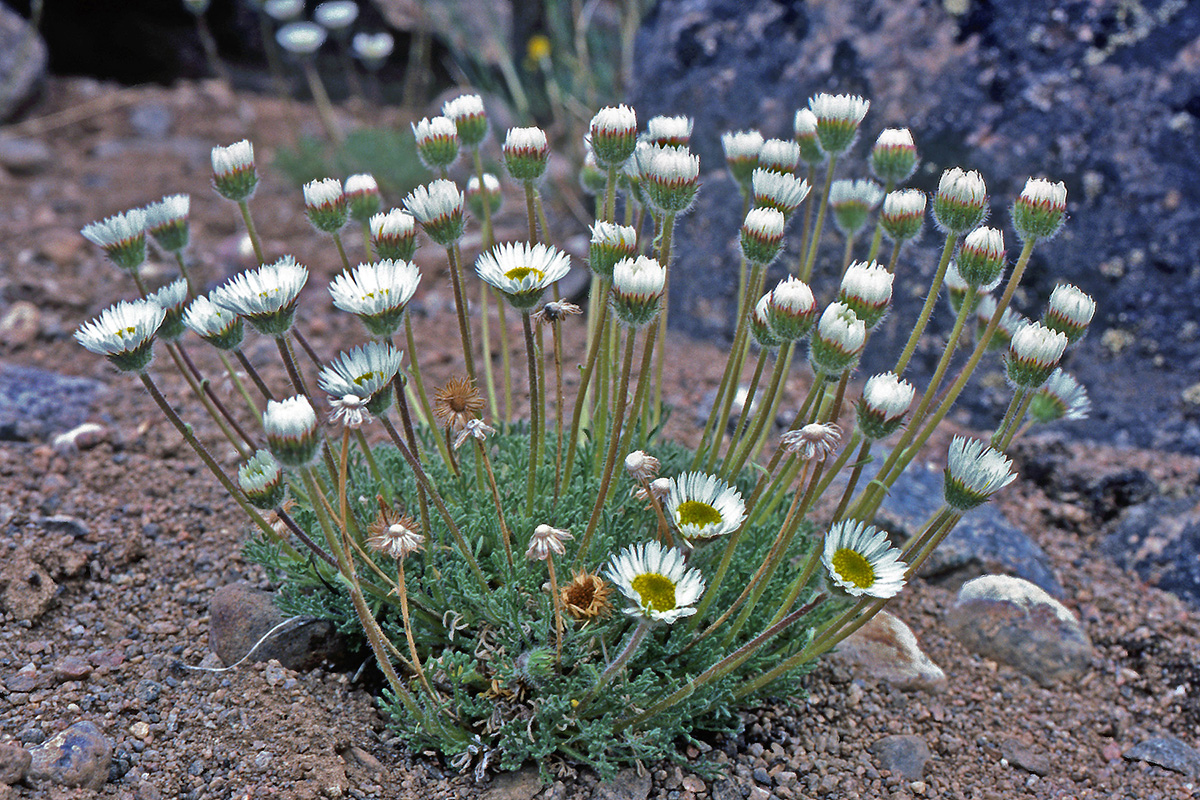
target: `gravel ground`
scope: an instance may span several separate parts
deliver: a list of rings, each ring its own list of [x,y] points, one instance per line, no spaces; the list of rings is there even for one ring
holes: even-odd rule
[[[239,554],[245,530],[237,511],[148,401],[140,387],[70,341],[75,326],[133,290],[76,232],[84,223],[179,190],[193,193],[193,238],[211,246],[193,248],[202,279],[214,282],[238,268],[236,215],[209,190],[208,148],[250,135],[267,164],[272,142],[292,133],[292,112],[267,99],[235,96],[210,84],[122,91],[117,106],[39,135],[51,157],[22,176],[0,170],[1,320],[22,300],[31,304],[33,323],[0,325],[3,361],[99,379],[109,388],[93,416],[108,432],[90,449],[60,453],[42,441],[0,444],[0,566],[42,587],[35,615],[6,609],[0,623],[0,742],[32,747],[78,721],[92,721],[114,745],[111,779],[98,791],[0,785],[0,800],[12,797],[230,798],[411,797],[573,798],[594,796],[597,779],[563,764],[551,764],[557,782],[543,789],[528,771],[477,786],[439,761],[399,749],[365,690],[347,674],[319,671],[297,674],[270,663],[212,673],[207,637],[209,602],[216,588],[241,579],[267,588],[262,573]],[[1095,556],[1106,524],[1092,502],[1017,481],[1002,494],[1002,510],[1050,553],[1072,608],[1097,647],[1091,671],[1077,684],[1046,689],[1011,668],[972,655],[950,636],[943,620],[957,587],[917,582],[892,609],[917,633],[924,650],[950,677],[941,693],[903,692],[825,664],[811,677],[809,698],[748,712],[743,736],[687,747],[696,773],[674,765],[646,765],[647,777],[622,773],[623,796],[673,800],[880,797],[1009,798],[1179,798],[1195,796],[1197,779],[1121,757],[1130,747],[1151,737],[1172,736],[1194,746],[1200,741],[1200,629],[1195,610]],[[358,341],[352,322],[335,316],[320,297],[336,257],[296,211],[301,193],[269,170],[253,206],[271,258],[289,251],[315,270],[301,322],[323,354]],[[1047,448],[1066,449],[1072,469],[1095,476],[1139,466],[1167,493],[1195,490],[1200,461],[1147,451],[1109,449],[1042,438],[1022,445],[1022,459],[1034,459]],[[722,355],[712,346],[676,340],[668,398],[681,409],[698,408]],[[453,369],[450,353],[437,349],[453,321],[444,284],[427,275],[417,333],[435,381]],[[917,736],[932,754],[920,780],[883,771],[871,745],[892,733]],[[105,101],[113,90],[84,80],[55,81],[39,115]],[[132,127],[130,110],[150,108],[170,121],[163,137]],[[200,410],[163,368],[163,386],[189,419],[201,419]],[[200,425],[200,434],[231,467],[235,457],[212,427]],[[679,412],[673,421],[684,437],[693,415]]]

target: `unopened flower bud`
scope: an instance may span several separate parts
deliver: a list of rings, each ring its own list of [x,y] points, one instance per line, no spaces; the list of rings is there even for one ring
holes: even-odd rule
[[[688,148],[693,128],[693,120],[685,116],[657,116],[650,119],[647,124],[646,142],[660,147],[681,148]]]
[[[794,119],[794,139],[800,147],[801,159],[811,167],[823,162],[826,157],[825,151],[821,148],[817,133],[817,118],[810,108],[801,108],[796,113]]]
[[[379,212],[382,204],[382,197],[377,183],[373,175],[362,173],[349,176],[345,181],[344,194],[350,217],[358,223],[368,222],[375,214]]]
[[[503,148],[503,154],[506,167],[511,177],[518,182],[528,183],[536,181],[545,173],[550,153],[546,133],[538,127],[511,128],[507,133]]]
[[[880,216],[880,221],[885,234],[895,242],[905,242],[919,235],[926,213],[927,199],[923,192],[912,188],[888,193],[884,199]]]
[[[276,508],[283,502],[286,491],[281,467],[269,451],[260,449],[246,462],[239,467],[237,475],[239,486],[249,502],[256,508],[263,510],[270,510]]]
[[[1038,388],[1046,381],[1057,366],[1069,341],[1064,334],[1050,329],[1039,323],[1033,322],[1019,328],[1012,337],[1006,362],[1006,369],[1009,382],[1015,387],[1028,390]]]
[[[779,347],[783,342],[774,332],[769,322],[770,293],[762,296],[750,312],[749,321],[749,329],[757,345],[764,349],[771,349]]]
[[[992,338],[988,345],[988,351],[1007,350],[1013,336],[1017,330],[1029,321],[1009,306],[1005,308]],[[990,295],[981,295],[975,310],[978,332],[982,334],[995,312],[997,305],[995,298]]]
[[[253,194],[258,182],[255,165],[253,146],[248,140],[243,140],[226,147],[213,147],[211,154],[211,159],[213,174],[213,185],[217,192],[227,199],[236,202],[248,200]]]
[[[881,132],[871,152],[870,161],[872,172],[880,181],[889,182],[893,185],[902,183],[912,176],[916,169],[918,162],[917,152],[911,132],[906,128],[886,129]]]
[[[967,172],[957,167],[945,171],[941,177],[938,189],[933,202],[933,212],[935,221],[940,229],[951,235],[963,234],[978,226],[986,217],[988,209],[988,198],[985,185],[981,175],[976,171]]]
[[[81,235],[103,249],[107,257],[119,268],[127,272],[135,273],[145,261],[146,255],[145,228],[146,228],[146,210],[136,208],[113,216],[99,222],[90,223],[81,230]]]
[[[457,160],[460,149],[460,139],[455,121],[445,116],[439,116],[432,118],[424,118],[411,125],[416,144],[417,153],[423,164],[432,171],[439,172],[449,167]]]
[[[914,396],[914,387],[893,373],[883,373],[871,377],[864,386],[862,395],[857,405],[857,414],[859,429],[867,439],[876,440],[885,438],[893,433],[901,426],[904,416],[911,404]]]
[[[299,395],[280,401],[269,400],[262,419],[263,429],[271,452],[278,461],[288,467],[301,468],[309,465],[317,455],[320,444],[316,414],[306,397]]]
[[[871,329],[881,321],[887,311],[892,295],[893,275],[883,266],[873,261],[869,263],[863,262],[854,262],[848,267],[841,284],[838,299],[854,312],[867,329]]]
[[[1050,238],[1057,234],[1061,228],[1065,219],[1066,203],[1066,189],[1064,183],[1031,178],[1027,182],[1021,194],[1014,203],[1012,211],[1013,224],[1022,241],[1036,241]]]
[[[987,227],[979,227],[967,235],[958,253],[956,261],[958,272],[967,285],[988,292],[993,289],[1003,274],[1005,263],[1004,241],[1002,232],[996,229]]]
[[[844,236],[855,236],[864,226],[871,211],[878,207],[884,196],[882,188],[873,181],[862,179],[860,180],[844,180],[834,181],[830,187],[828,201],[834,216],[834,223]]]
[[[451,247],[462,236],[464,227],[464,196],[453,181],[438,179],[426,185],[419,186],[408,195],[404,202],[405,208],[417,221],[434,242],[445,247]]]
[[[722,135],[722,144],[728,170],[743,193],[749,192],[752,175],[758,164],[759,153],[764,143],[763,135],[755,129],[746,131],[728,132]]]
[[[349,211],[340,180],[331,178],[317,180],[304,184],[303,189],[306,213],[310,221],[316,229],[331,234],[338,233],[346,224],[349,218]]]
[[[614,311],[622,322],[631,327],[639,327],[652,321],[658,314],[665,285],[666,272],[657,260],[644,256],[621,259],[613,268],[611,297]]]
[[[590,137],[592,149],[598,164],[606,168],[617,167],[624,163],[634,152],[637,142],[637,119],[635,111],[624,104],[601,109],[591,120],[590,129]]]
[[[488,120],[482,100],[479,95],[469,94],[445,102],[443,106],[443,116],[453,121],[456,127],[459,139],[464,147],[471,149],[478,148],[487,136],[488,130]]]
[[[686,211],[694,200],[699,184],[699,157],[677,148],[651,145],[637,149],[636,155],[642,186],[650,203],[661,212],[676,213]]]
[[[812,291],[807,284],[795,277],[789,277],[776,286],[771,292],[767,310],[768,321],[773,332],[784,341],[797,342],[804,338],[812,328],[817,316],[817,307]]]
[[[835,95],[820,93],[809,100],[809,107],[817,119],[817,134],[822,150],[831,154],[839,154],[849,149],[857,137],[860,125],[869,108],[869,102],[860,96],[850,95]]]
[[[772,208],[782,212],[787,219],[800,205],[809,194],[809,186],[807,181],[793,176],[756,168],[752,176],[752,192],[755,206]]]
[[[794,175],[797,171],[800,160],[800,146],[793,141],[780,139],[771,139],[764,142],[758,154],[758,168],[780,173]]]
[[[326,29],[320,25],[309,22],[293,22],[285,25],[276,32],[276,40],[280,47],[290,55],[300,59],[312,58],[325,42],[328,35]]]
[[[483,184],[480,183],[478,176],[471,176],[468,180],[465,196],[466,203],[472,214],[479,220],[485,219],[484,207],[486,202],[488,213],[495,215],[501,207],[503,198],[501,185],[496,176],[489,173],[483,173]]]
[[[741,228],[740,241],[742,253],[748,261],[754,264],[769,265],[778,255],[781,250],[786,219],[783,213],[773,208],[764,207],[750,209]]]
[[[1047,307],[1043,315],[1042,323],[1049,329],[1063,333],[1067,338],[1069,343],[1074,343],[1083,337],[1089,327],[1096,309],[1096,304],[1093,298],[1072,284],[1063,284],[1056,287],[1051,293]]]
[[[392,34],[385,32],[374,33],[360,32],[355,34],[352,40],[352,49],[355,55],[369,72],[376,72],[382,68],[393,51],[395,42]]]
[[[611,278],[615,264],[623,259],[633,257],[637,250],[637,232],[633,227],[600,221],[592,225],[588,265],[593,273],[602,277]]]
[[[809,358],[815,373],[831,378],[854,367],[865,345],[866,327],[850,307],[840,302],[830,303],[823,313],[810,340]]]
[[[416,221],[413,216],[400,209],[393,209],[385,213],[379,213],[372,216],[369,223],[373,247],[379,260],[388,259],[399,261],[410,261],[416,250]]]
[[[178,253],[185,249],[189,242],[189,226],[190,196],[186,194],[178,194],[163,197],[160,201],[150,204],[145,208],[146,216],[146,229],[162,249],[172,253]]]
[[[968,511],[980,505],[1015,478],[1015,474],[1011,470],[1012,462],[1003,453],[986,445],[982,441],[955,436],[950,446],[944,476],[944,496],[946,504],[959,513]]]
[[[161,289],[147,297],[163,309],[165,315],[157,333],[158,338],[164,341],[170,342],[178,340],[187,329],[183,321],[183,316],[187,300],[188,287],[185,279],[181,278],[161,288]]]

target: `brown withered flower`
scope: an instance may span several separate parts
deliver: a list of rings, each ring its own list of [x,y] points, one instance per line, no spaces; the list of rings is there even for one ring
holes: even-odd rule
[[[560,590],[560,598],[566,611],[576,620],[587,621],[608,616],[612,611],[612,605],[609,599],[613,588],[597,575],[586,571],[576,571],[570,583]]]
[[[398,513],[386,505],[381,497],[376,497],[379,504],[379,512],[374,520],[368,527],[369,536],[366,543],[371,550],[385,554],[399,560],[411,553],[421,551],[424,547],[425,537],[421,534],[419,525],[413,518]]]
[[[454,377],[436,391],[434,401],[434,415],[444,427],[459,431],[485,407],[485,401],[476,386],[468,378]]]

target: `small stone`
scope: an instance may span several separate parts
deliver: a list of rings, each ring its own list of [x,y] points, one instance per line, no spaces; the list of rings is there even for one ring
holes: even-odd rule
[[[169,135],[174,124],[174,118],[172,112],[165,104],[150,102],[134,107],[129,116],[130,124],[136,134],[143,138],[159,140],[164,139]]]
[[[279,685],[285,681],[288,676],[286,670],[275,660],[273,659],[267,663],[264,672],[264,677],[268,685],[274,687]]]
[[[683,788],[694,793],[698,793],[706,791],[707,787],[704,781],[696,775],[686,775],[682,781]]]
[[[922,738],[915,735],[896,734],[883,737],[876,741],[869,747],[869,751],[876,756],[879,769],[889,770],[892,774],[911,781],[919,780],[931,755],[928,746]]]
[[[32,345],[36,341],[41,329],[41,313],[38,307],[31,302],[22,300],[12,303],[0,318],[0,344],[12,349],[18,349]]]
[[[38,780],[47,780],[57,785],[100,789],[108,779],[113,750],[111,742],[93,722],[85,721],[73,725],[58,734],[44,744],[32,750],[32,762],[29,775]]]
[[[40,673],[35,669],[30,667],[22,669],[5,680],[5,686],[9,692],[18,693],[26,693],[48,687],[50,683],[46,675]]]
[[[1028,581],[1006,576],[988,575],[963,584],[955,604],[947,613],[947,620],[952,631],[967,648],[980,655],[1017,668],[1048,688],[1060,681],[1078,679],[1090,668],[1093,652],[1092,643],[1071,612],[1041,589]]]
[[[68,431],[57,435],[53,440],[52,445],[57,452],[65,455],[78,451],[88,450],[108,440],[110,433],[107,427],[98,423],[84,423]]]
[[[881,611],[841,643],[832,658],[843,662],[851,672],[879,682],[886,682],[902,690],[923,690],[939,692],[945,689],[947,681],[944,671],[922,651],[914,634],[905,623],[887,611]]]
[[[543,789],[537,769],[525,768],[516,772],[499,774],[493,779],[491,787],[482,795],[485,800],[530,800]]]
[[[93,669],[92,665],[84,659],[76,656],[67,656],[58,662],[54,669],[55,678],[60,682],[80,680],[86,679],[91,673]]]
[[[267,636],[268,632],[285,621],[284,615],[272,604],[272,594],[255,589],[245,582],[223,586],[214,594],[210,607],[209,645],[227,667],[250,655],[250,661],[257,662],[275,659],[289,670],[304,671],[340,654],[344,649],[344,644],[329,621],[303,617]]]
[[[3,136],[0,140],[0,164],[13,176],[25,176],[34,175],[43,171],[53,163],[53,153],[46,144],[38,140]]]
[[[1123,757],[1128,760],[1144,761],[1187,776],[1193,779],[1200,777],[1200,751],[1173,737],[1161,737],[1143,741],[1123,753]]]
[[[0,598],[0,604],[18,619],[36,621],[49,609],[57,592],[58,587],[43,567],[32,560],[26,551],[20,549],[6,556],[0,570],[0,587],[4,591]]]
[[[0,785],[10,785],[18,783],[24,779],[30,768],[32,757],[28,751],[18,745],[10,743],[0,744]]]
[[[88,535],[90,530],[86,523],[75,517],[67,515],[56,515],[54,516],[38,517],[31,521],[41,530],[48,533],[69,535],[78,540],[85,539]]]
[[[646,771],[639,771],[633,768],[627,768],[619,771],[610,782],[602,783],[597,786],[592,796],[593,800],[646,800],[652,787],[651,775]]]
[[[154,680],[144,679],[139,681],[135,688],[135,696],[140,702],[148,704],[156,702],[160,697],[162,690],[162,685]]]
[[[138,739],[146,739],[150,734],[150,729],[149,724],[144,721],[138,721],[129,728],[130,733]]]
[[[1013,738],[1006,738],[1001,743],[1001,754],[1011,765],[1043,777],[1050,773],[1050,760],[1045,756],[1034,752],[1033,748]]]

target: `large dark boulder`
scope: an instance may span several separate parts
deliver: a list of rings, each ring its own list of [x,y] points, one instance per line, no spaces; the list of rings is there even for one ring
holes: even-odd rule
[[[47,51],[42,39],[24,19],[4,5],[0,3],[0,123],[11,121],[29,107],[41,91],[47,72]]]
[[[728,336],[732,325],[740,200],[723,171],[720,133],[755,126],[767,136],[789,136],[793,113],[817,91],[862,93],[873,101],[855,157],[846,159],[844,177],[865,176],[864,152],[882,127],[911,126],[924,162],[911,185],[932,191],[942,170],[956,165],[982,171],[993,199],[992,223],[1003,228],[1012,255],[1018,246],[1006,209],[1029,176],[1046,176],[1067,183],[1070,220],[1061,236],[1037,249],[1018,299],[1019,310],[1037,316],[1056,281],[1072,281],[1095,296],[1101,306],[1091,333],[1071,357],[1070,368],[1090,387],[1095,409],[1090,421],[1075,424],[1089,435],[1119,442],[1200,452],[1200,408],[1182,394],[1200,376],[1200,239],[1193,235],[1200,219],[1200,16],[1190,4],[1147,0],[1136,14],[1120,13],[1116,1],[1047,3],[1040,0],[972,1],[964,15],[950,14],[946,4],[909,0],[809,3],[772,0],[661,0],[639,31],[631,100],[643,119],[659,113],[688,114],[697,119],[693,144],[706,174],[696,210],[681,221],[676,250],[677,281],[672,281],[672,323],[698,336]],[[896,320],[911,321],[936,262],[940,236],[929,231],[901,260]],[[885,325],[863,366],[865,372],[891,365],[906,333],[903,324]],[[821,299],[829,298],[842,243],[829,232],[813,279]],[[968,406],[990,422],[1009,399],[1005,391],[973,393]],[[938,339],[932,336],[913,364],[928,374],[938,354]],[[929,330],[944,335],[953,321],[940,305]]]

